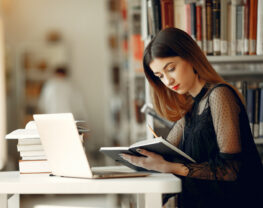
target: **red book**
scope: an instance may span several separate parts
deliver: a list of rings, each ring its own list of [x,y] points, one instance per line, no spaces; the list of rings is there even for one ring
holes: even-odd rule
[[[257,8],[258,0],[250,0],[249,17],[249,55],[256,55],[256,48],[257,30]]]
[[[162,29],[169,27],[174,27],[174,5],[173,0],[161,0],[161,13],[162,25]]]
[[[186,7],[186,31],[190,36],[191,34],[191,11],[190,4],[186,4],[185,9]]]

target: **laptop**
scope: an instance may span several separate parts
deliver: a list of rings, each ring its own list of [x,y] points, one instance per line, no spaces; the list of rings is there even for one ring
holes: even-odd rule
[[[70,113],[61,113],[57,114],[37,114],[33,115],[41,141],[52,173],[54,175],[66,177],[87,178],[109,178],[132,177],[140,177],[150,175],[146,172],[136,172],[132,170],[127,171],[127,170],[118,171],[106,170],[95,171],[91,168],[86,154],[80,139],[73,115]]]

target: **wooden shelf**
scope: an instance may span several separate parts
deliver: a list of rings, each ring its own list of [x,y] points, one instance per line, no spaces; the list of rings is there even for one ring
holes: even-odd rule
[[[259,63],[263,63],[263,55],[245,55],[247,56],[239,55],[241,56],[235,55],[237,56],[207,56],[208,60],[213,64],[217,64],[234,63],[252,63],[254,64]]]

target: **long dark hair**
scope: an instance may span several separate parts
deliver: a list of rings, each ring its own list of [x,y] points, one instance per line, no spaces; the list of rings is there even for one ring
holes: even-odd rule
[[[149,65],[156,58],[162,58],[173,57],[178,56],[191,64],[196,72],[200,78],[204,80],[209,84],[222,83],[229,84],[225,82],[221,76],[215,71],[207,59],[204,53],[193,39],[185,32],[177,28],[166,28],[158,33],[148,45],[144,51],[143,63],[144,71],[146,77],[149,82],[151,87],[151,91],[153,102],[155,109],[160,115],[172,121],[176,121],[182,117],[185,113],[191,109],[193,101],[190,95],[188,94],[181,95],[167,88],[157,76],[155,76]]]

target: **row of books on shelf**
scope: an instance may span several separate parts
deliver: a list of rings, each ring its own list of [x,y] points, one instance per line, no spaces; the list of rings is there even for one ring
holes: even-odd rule
[[[208,55],[263,55],[263,2],[260,0],[147,0],[146,12],[147,14],[147,36],[155,36],[161,29],[168,27],[176,27],[185,31],[195,39],[204,52]]]
[[[255,139],[262,138],[263,138],[263,83],[259,83],[253,82],[255,83],[249,83],[245,81],[234,83],[233,83],[240,91],[243,95],[246,103],[246,107],[249,120],[252,133]]]
[[[42,145],[40,137],[38,133],[36,125],[34,121],[31,121],[26,124],[25,129],[17,129],[6,135],[6,139],[18,139],[17,148],[18,153],[19,151],[20,159],[18,162],[20,174],[30,174],[43,173],[47,174],[51,173],[44,149]],[[89,130],[85,121],[76,121],[77,128],[80,135],[80,139],[83,141],[84,138],[87,138]]]

